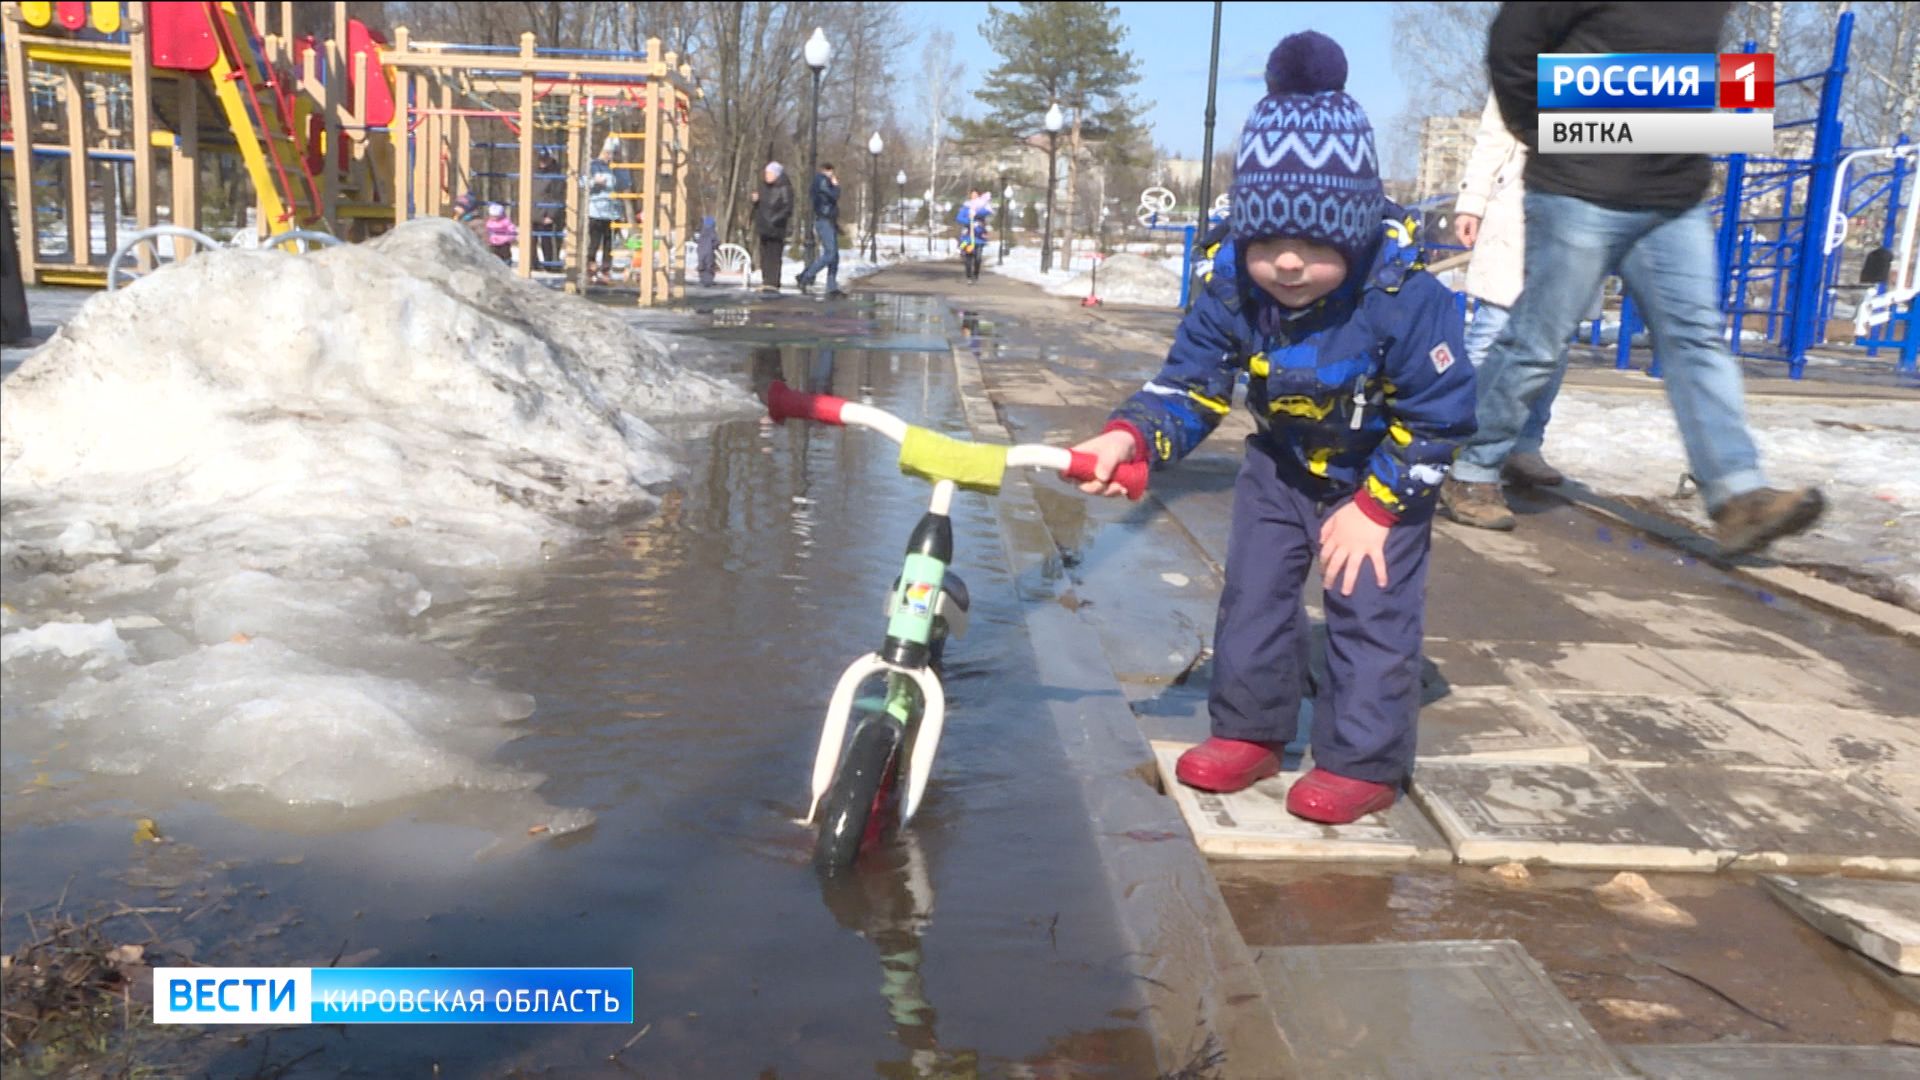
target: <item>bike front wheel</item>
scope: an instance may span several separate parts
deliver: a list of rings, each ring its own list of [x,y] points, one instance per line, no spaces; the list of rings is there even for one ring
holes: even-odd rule
[[[830,877],[850,869],[863,849],[877,837],[886,798],[891,787],[903,738],[902,727],[885,714],[870,713],[859,723],[845,757],[823,802],[821,825],[815,848],[814,865],[819,873]]]

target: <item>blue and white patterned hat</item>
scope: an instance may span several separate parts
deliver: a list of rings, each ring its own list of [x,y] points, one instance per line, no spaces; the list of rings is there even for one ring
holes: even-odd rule
[[[1343,91],[1349,67],[1340,46],[1324,34],[1310,31],[1288,36],[1271,52],[1266,69],[1267,96],[1258,103],[1243,128],[1231,192],[1231,234],[1241,242],[1278,237],[1299,238],[1337,248],[1351,267],[1357,266],[1379,237],[1386,205],[1372,129],[1362,108]]]

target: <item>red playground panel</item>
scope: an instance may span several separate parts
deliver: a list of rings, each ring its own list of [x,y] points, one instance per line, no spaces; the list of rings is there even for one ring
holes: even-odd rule
[[[168,70],[202,72],[210,69],[218,55],[218,45],[211,32],[206,2],[179,2],[175,3],[156,3],[149,5],[149,32],[153,65],[157,68]]]
[[[365,89],[366,114],[360,121],[372,127],[384,127],[391,123],[395,110],[391,85],[385,75],[380,59],[380,48],[386,44],[385,39],[356,18],[348,21],[347,46],[347,77],[350,95],[358,90],[352,86],[355,56],[365,54],[367,85]]]

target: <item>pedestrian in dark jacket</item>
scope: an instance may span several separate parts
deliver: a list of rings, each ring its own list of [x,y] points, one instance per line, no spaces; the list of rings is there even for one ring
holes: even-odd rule
[[[1481,367],[1477,434],[1466,442],[1442,497],[1449,515],[1465,525],[1506,530],[1516,525],[1500,487],[1503,468],[1533,408],[1558,381],[1567,359],[1562,347],[1606,275],[1617,266],[1656,341],[1677,425],[1723,552],[1750,552],[1812,526],[1825,508],[1819,489],[1780,490],[1769,487],[1744,415],[1742,373],[1723,340],[1714,232],[1705,204],[1713,168],[1706,154],[1532,154],[1524,170],[1525,259],[1522,291]],[[1538,151],[1537,59],[1542,53],[1716,52],[1729,4],[1721,2],[1661,3],[1507,3],[1491,28],[1487,61],[1492,88],[1508,129],[1532,151]]]
[[[840,188],[832,163],[823,163],[812,182],[811,203],[814,230],[820,246],[820,253],[796,278],[802,293],[806,293],[822,268],[826,270],[828,297],[843,296],[837,285],[839,263],[838,240],[838,204]]]
[[[1166,468],[1194,449],[1230,411],[1235,385],[1245,375],[1255,424],[1236,486],[1209,701],[1212,737],[1180,756],[1175,775],[1190,787],[1235,792],[1279,771],[1278,749],[1294,738],[1308,671],[1310,627],[1301,604],[1312,559],[1322,561],[1330,684],[1317,699],[1311,733],[1315,767],[1288,789],[1287,809],[1308,820],[1339,825],[1390,807],[1414,766],[1425,589],[1433,506],[1458,440],[1473,431],[1474,371],[1464,360],[1463,320],[1451,291],[1422,269],[1414,219],[1384,198],[1371,127],[1359,105],[1343,91],[1348,64],[1332,39],[1308,31],[1284,39],[1267,60],[1267,94],[1244,126],[1233,183],[1230,235],[1215,251],[1202,296],[1181,323],[1163,370],[1113,414],[1104,432],[1075,449],[1095,454],[1100,478],[1130,459]],[[1119,494],[1119,485],[1097,480],[1082,486],[1092,493]]]
[[[704,287],[714,286],[717,272],[717,257],[718,241],[716,220],[712,215],[703,216],[696,240],[696,262],[699,284]]]
[[[0,344],[14,344],[24,342],[31,338],[32,330],[21,265],[13,232],[15,220],[5,190],[0,188]]]
[[[553,154],[542,150],[537,161],[537,177],[538,183],[535,208],[537,263],[544,269],[559,269],[564,229],[563,224],[566,210],[567,178]]]
[[[782,254],[789,231],[794,202],[793,186],[782,165],[771,161],[763,171],[763,183],[753,196],[754,205],[753,224],[760,243],[760,253],[763,276],[763,295],[777,295],[780,287]]]

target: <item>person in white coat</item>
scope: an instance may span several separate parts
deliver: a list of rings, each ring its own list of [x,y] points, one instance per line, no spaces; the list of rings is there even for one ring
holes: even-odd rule
[[[1455,233],[1472,254],[1466,277],[1466,292],[1479,303],[1466,332],[1465,345],[1470,363],[1477,369],[1506,323],[1524,282],[1525,224],[1523,174],[1527,149],[1508,132],[1494,98],[1489,94],[1455,207]],[[1564,476],[1543,459],[1542,446],[1552,406],[1566,368],[1564,351],[1555,376],[1530,412],[1524,429],[1502,468],[1507,481],[1537,486],[1562,484]]]

